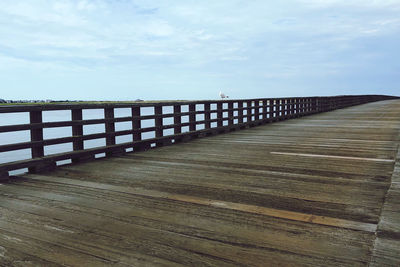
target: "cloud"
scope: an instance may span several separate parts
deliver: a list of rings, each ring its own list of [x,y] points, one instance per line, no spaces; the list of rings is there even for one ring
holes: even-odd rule
[[[398,0],[384,0],[386,1],[378,0],[371,0],[367,1],[363,0],[354,0],[350,1],[342,0],[299,0],[300,3],[303,3],[313,7],[322,8],[326,8],[334,6],[350,7],[367,8],[400,8],[400,1]]]
[[[155,20],[157,21],[152,21],[148,22],[148,24],[144,26],[146,30],[145,31],[150,35],[158,37],[165,37],[170,36],[174,33],[174,29],[167,21]]]
[[[116,52],[122,55],[160,56],[175,55],[179,61],[197,65],[215,61],[215,59],[238,59],[249,58],[252,50],[260,48],[256,42],[268,42],[270,50],[279,50],[279,46],[286,47],[285,41],[291,41],[290,50],[302,49],[308,46],[330,42],[339,43],[337,47],[346,47],[345,43],[358,38],[378,35],[398,29],[399,19],[369,16],[367,21],[364,16],[354,17],[346,11],[334,16],[314,13],[310,15],[306,5],[325,7],[329,5],[343,6],[347,2],[331,0],[327,1],[305,0],[300,2],[304,5],[300,12],[286,3],[280,4],[266,4],[262,1],[254,1],[243,6],[242,1],[216,2],[205,5],[195,1],[182,2],[169,6],[168,1],[158,4],[141,1],[128,1],[118,2],[101,0],[93,1],[75,1],[71,0],[57,1],[39,0],[39,4],[28,2],[16,2],[7,1],[0,3],[0,14],[7,18],[3,20],[2,34],[7,36],[5,44],[22,50],[31,48],[33,54],[45,55],[57,50],[62,54],[76,55],[87,54],[94,58],[96,54],[100,62]],[[388,1],[392,6],[399,1]],[[361,0],[355,2],[361,5]],[[12,28],[11,32],[5,28]],[[377,2],[371,1],[377,6]]]
[[[223,85],[232,83],[236,86],[263,87],[273,81],[289,88],[290,84],[306,84],[306,78],[311,83],[319,77],[340,77],[349,73],[363,73],[367,76],[379,67],[391,73],[391,68],[395,68],[393,61],[398,58],[395,47],[399,45],[400,23],[398,16],[400,1],[288,0],[278,2],[229,0],[203,2],[194,0],[178,1],[167,0],[163,1],[130,0],[122,1],[100,0],[47,0],[27,1],[2,0],[0,4],[0,64],[4,75],[12,76],[22,70],[27,72],[39,69],[47,73],[81,72],[83,78],[85,72],[115,73],[120,72],[129,74],[140,70],[141,76],[134,81],[147,88],[153,83],[155,87],[159,86],[154,77],[160,75],[166,84],[182,84],[186,82],[198,86]]]

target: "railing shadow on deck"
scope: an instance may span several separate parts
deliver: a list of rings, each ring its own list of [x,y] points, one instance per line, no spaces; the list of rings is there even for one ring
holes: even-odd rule
[[[275,98],[235,100],[189,101],[153,102],[102,104],[59,104],[4,106],[0,107],[0,113],[24,113],[29,114],[29,124],[7,125],[0,126],[0,133],[11,133],[19,131],[30,131],[30,141],[7,144],[0,140],[0,153],[28,149],[32,150],[30,159],[6,162],[0,165],[0,179],[8,179],[10,171],[28,168],[29,172],[33,173],[54,168],[58,162],[66,160],[70,163],[77,163],[95,159],[96,155],[103,154],[109,156],[138,151],[185,141],[195,138],[242,129],[259,125],[347,107],[375,101],[393,99],[398,97],[379,95],[353,95],[349,96]],[[44,128],[72,127],[72,136],[45,139],[43,133]],[[71,120],[63,121],[43,122],[43,112],[56,110],[70,112]],[[68,152],[46,155],[43,149],[47,146],[67,143],[72,144],[72,150]],[[104,116],[100,119],[83,119],[83,110],[100,109],[104,111]],[[84,134],[83,126],[101,124],[105,126],[104,133]],[[84,141],[105,138],[105,146],[90,148],[85,148]],[[115,123],[126,122],[132,124],[129,130],[116,131]],[[115,117],[115,109],[130,109],[130,116],[122,117]],[[132,142],[116,143],[116,136],[132,136]],[[142,120],[154,120],[154,127],[142,127]],[[151,108],[154,112],[150,115],[144,115],[140,112],[142,108]],[[143,139],[141,134],[154,132],[154,138]],[[163,107],[170,107],[173,112],[167,113],[163,112]],[[173,123],[167,124],[163,122],[167,118],[173,119]],[[172,134],[164,135],[164,130],[173,130]],[[185,123],[181,119],[185,117]]]

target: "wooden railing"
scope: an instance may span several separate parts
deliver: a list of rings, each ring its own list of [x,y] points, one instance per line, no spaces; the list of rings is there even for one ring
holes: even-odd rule
[[[104,104],[61,104],[1,106],[0,113],[26,113],[30,123],[13,125],[5,125],[0,120],[0,133],[7,133],[21,131],[30,131],[30,141],[5,144],[6,140],[0,140],[0,153],[26,149],[30,149],[32,156],[27,159],[0,163],[0,177],[8,177],[10,171],[28,168],[30,172],[37,172],[53,168],[61,161],[76,163],[93,159],[100,154],[111,156],[133,151],[139,151],[189,140],[194,138],[236,130],[271,122],[289,119],[307,115],[375,101],[391,99],[396,97],[379,95],[363,95],[359,96],[309,97],[262,99],[198,101],[153,102]],[[72,127],[72,136],[53,138],[44,138],[43,129],[59,127]],[[43,122],[43,112],[62,110],[70,113],[71,120]],[[72,144],[72,151],[46,155],[44,147],[54,145],[67,143]],[[97,119],[84,119],[82,111],[91,109],[102,109],[104,114],[103,118]],[[84,126],[99,124],[104,125],[105,131],[100,133],[84,134]],[[84,142],[92,139],[105,139],[105,145],[93,148],[86,148]],[[121,122],[128,122],[132,126],[127,130],[116,131],[115,124]],[[129,109],[130,116],[120,117],[114,117],[116,109]],[[131,136],[131,142],[116,143],[116,136]],[[146,120],[154,120],[154,124],[150,127],[142,127],[142,122]],[[141,135],[153,131],[155,137],[144,139]],[[153,109],[152,114],[142,114],[142,108]],[[173,122],[168,124],[163,121],[167,118],[172,118]],[[163,107],[170,107],[170,113],[163,112]],[[173,132],[165,134],[168,129]]]

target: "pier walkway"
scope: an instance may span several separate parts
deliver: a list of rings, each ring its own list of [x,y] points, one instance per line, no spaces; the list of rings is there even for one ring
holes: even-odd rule
[[[398,153],[400,137],[400,100],[389,100],[370,103],[213,136],[141,152],[127,154],[58,168],[48,172],[20,175],[0,184],[0,266],[254,266],[365,266],[400,265],[400,163]]]

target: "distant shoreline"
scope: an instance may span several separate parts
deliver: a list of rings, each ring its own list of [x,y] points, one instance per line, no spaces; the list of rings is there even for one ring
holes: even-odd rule
[[[0,106],[21,105],[48,105],[67,104],[123,104],[140,103],[144,103],[165,102],[187,102],[192,100],[139,100],[135,100],[133,101],[63,101],[43,102],[24,102],[4,103],[0,103]]]

